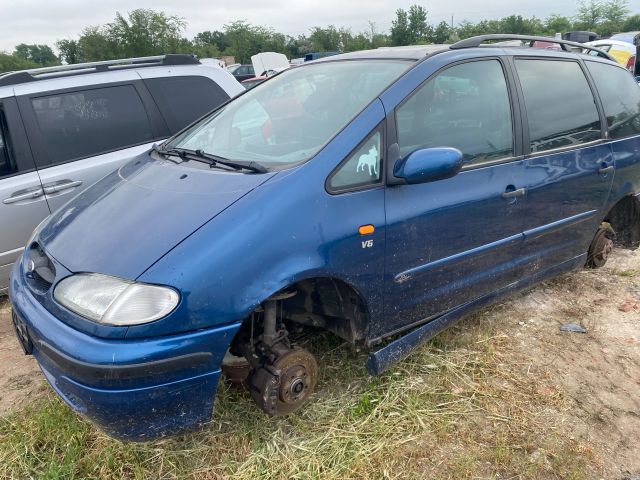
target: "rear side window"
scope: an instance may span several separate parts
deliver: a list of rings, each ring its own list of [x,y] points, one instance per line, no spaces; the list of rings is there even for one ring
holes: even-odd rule
[[[616,139],[640,134],[640,88],[631,74],[622,68],[612,65],[588,61],[587,65],[597,87],[605,112],[610,138]]]
[[[159,78],[144,80],[169,127],[172,135],[217,107],[229,99],[229,95],[217,84],[209,78],[198,76],[184,76],[180,77],[171,77]]]
[[[572,146],[596,140],[602,136],[599,116],[591,90],[580,66],[577,62],[524,59],[519,59],[515,62],[524,97],[528,121],[531,152],[536,152]]]
[[[465,164],[479,163],[512,156],[513,148],[512,118],[508,90],[502,66],[498,60],[486,60],[466,63],[450,67],[429,80],[424,84],[402,105],[398,109],[396,115],[400,152],[403,158],[418,149],[434,147],[456,147],[462,152]]]
[[[112,151],[152,141],[153,136],[147,113],[137,92],[132,85],[109,87],[84,90],[33,98],[32,103],[38,125],[47,149],[50,164],[56,164]]]

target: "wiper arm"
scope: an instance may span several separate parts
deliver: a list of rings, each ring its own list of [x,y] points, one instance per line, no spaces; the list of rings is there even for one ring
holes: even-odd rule
[[[165,149],[158,147],[157,144],[153,144],[152,151],[161,155],[165,157],[179,157],[183,161],[188,161],[188,159],[185,152],[181,150],[173,148]],[[174,163],[179,163],[178,161]]]
[[[212,168],[217,166],[218,164],[238,170],[243,169],[252,171],[258,173],[267,173],[268,169],[259,163],[252,161],[248,162],[242,161],[232,161],[223,157],[206,153],[202,149],[194,150],[173,147],[167,149],[159,148],[155,144],[152,148],[153,151],[166,156],[177,156],[183,161],[194,160],[206,163]]]
[[[212,167],[218,164],[224,165],[236,169],[243,169],[252,171],[258,173],[267,173],[268,169],[259,163],[254,161],[229,160],[227,158],[216,155],[206,153],[200,149],[192,152],[199,157],[209,160]]]

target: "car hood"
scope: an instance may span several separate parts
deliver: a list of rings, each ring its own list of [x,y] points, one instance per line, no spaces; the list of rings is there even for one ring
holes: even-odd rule
[[[214,217],[260,185],[273,177],[276,173],[258,174],[231,173],[194,164],[177,165],[172,162],[155,160],[146,153],[99,181],[54,213],[38,235],[37,239],[45,250],[71,272],[96,272],[134,280],[180,242]]]

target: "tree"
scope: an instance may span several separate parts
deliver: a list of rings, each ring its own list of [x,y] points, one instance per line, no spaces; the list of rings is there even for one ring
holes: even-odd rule
[[[433,34],[432,28],[427,21],[427,10],[423,7],[415,4],[410,6],[408,14],[409,27],[409,40],[410,44],[418,44],[428,42],[430,41]]]
[[[443,44],[448,42],[451,36],[452,31],[449,25],[446,21],[441,21],[434,30],[433,35],[433,39],[434,43],[439,44]]]
[[[337,51],[341,50],[343,37],[345,36],[345,32],[340,32],[334,25],[330,25],[324,28],[320,27],[313,27],[309,36],[309,40],[311,41],[314,51]]]
[[[82,32],[78,41],[78,49],[83,62],[97,61],[118,58],[120,58],[117,44],[104,33],[102,28],[97,25],[92,27],[86,27]]]
[[[629,14],[628,1],[626,0],[608,0],[602,4],[602,17],[606,23],[607,22],[622,26]]]
[[[396,18],[392,21],[391,32],[391,41],[392,45],[396,46],[409,45],[410,41],[409,22],[407,12],[400,8],[396,10]]]
[[[578,10],[575,18],[577,27],[587,30],[594,30],[603,19],[604,9],[604,3],[600,0],[578,0]]]
[[[541,32],[544,28],[542,22],[535,17],[528,19],[526,19],[519,15],[510,15],[499,20],[499,33],[508,33],[530,35]]]
[[[198,33],[194,38],[192,42],[196,54],[201,57],[217,57],[221,55],[228,46],[228,43],[224,33],[216,30],[217,31],[206,31]]]
[[[16,46],[13,56],[15,56],[36,64],[42,67],[50,66],[59,64],[59,61],[50,47],[46,45],[24,44],[24,43]]]
[[[186,22],[179,16],[168,16],[163,12],[159,12],[149,9],[137,9],[130,12],[126,18],[118,12],[113,22],[107,24],[104,28],[104,35],[110,40],[111,44],[116,46],[117,56],[122,57],[146,56],[171,53],[187,53],[192,49],[190,43],[182,37],[181,33],[186,26]]]
[[[80,48],[78,41],[74,40],[67,40],[63,39],[56,42],[56,48],[58,49],[59,53],[60,60],[64,61],[68,64],[73,64],[83,62],[84,60],[81,53]]]
[[[0,51],[0,73],[15,71],[33,68],[36,68],[40,66],[34,62],[12,54],[8,54]]]
[[[572,27],[571,20],[563,15],[553,14],[544,21],[544,27],[545,33],[552,35],[569,31],[573,28]]]
[[[636,14],[625,19],[625,20],[621,29],[621,31],[627,32],[630,31],[636,31],[640,30],[640,15]]]

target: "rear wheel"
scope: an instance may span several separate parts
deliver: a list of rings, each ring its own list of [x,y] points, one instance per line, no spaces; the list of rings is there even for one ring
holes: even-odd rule
[[[594,268],[599,268],[605,265],[613,248],[615,237],[615,233],[609,223],[603,222],[597,231],[588,250],[587,267]]]

